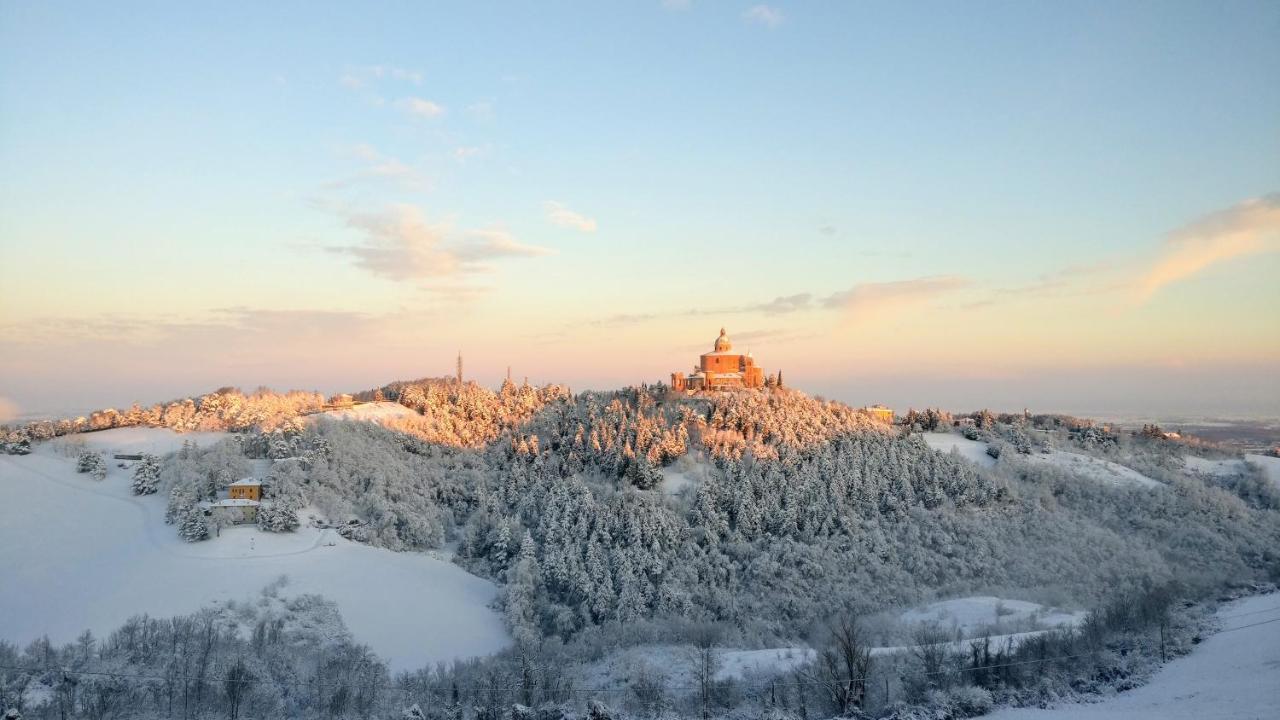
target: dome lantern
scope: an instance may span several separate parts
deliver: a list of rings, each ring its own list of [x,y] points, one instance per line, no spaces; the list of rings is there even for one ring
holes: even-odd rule
[[[722,327],[719,335],[714,344],[714,352],[729,352],[732,348],[732,344],[727,336],[724,328]]]

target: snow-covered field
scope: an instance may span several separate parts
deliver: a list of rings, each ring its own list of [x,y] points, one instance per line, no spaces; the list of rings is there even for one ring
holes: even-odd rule
[[[1280,621],[1280,594],[1273,593],[1223,605],[1218,614],[1222,627],[1220,632],[1210,636],[1189,655],[1172,661],[1158,672],[1148,684],[1095,703],[1063,705],[1052,709],[1007,709],[988,716],[995,720],[1255,720],[1280,717]]]
[[[375,422],[383,420],[404,417],[414,417],[419,416],[415,411],[396,402],[369,402],[345,408],[326,411],[308,417],[323,417],[348,420],[362,420]]]
[[[1035,453],[1019,456],[1027,462],[1057,466],[1074,475],[1088,478],[1119,486],[1126,485],[1137,485],[1147,487],[1162,487],[1163,484],[1132,469],[1116,463],[1091,456],[1082,454],[1055,450],[1048,453]]]
[[[1016,646],[1047,631],[1077,624],[1084,619],[1085,613],[1064,611],[1030,602],[989,596],[975,596],[942,601],[902,612],[897,619],[906,626],[935,622],[963,639],[947,644],[958,653],[968,649],[968,638],[990,637],[994,646],[1002,646],[1007,642]],[[646,645],[622,649],[585,668],[581,678],[582,684],[594,687],[623,689],[645,667],[664,676],[668,685],[687,686],[693,682],[692,647],[665,645]],[[752,650],[722,649],[718,651],[718,679],[748,679],[754,676],[770,676],[789,671],[811,660],[816,651],[803,645]],[[910,651],[910,646],[872,647],[872,656],[892,655]],[[1017,632],[1008,632],[1015,628],[1038,628]]]
[[[213,444],[226,437],[228,433],[218,432],[191,432],[179,434],[164,428],[128,427],[95,432],[75,434],[54,439],[40,446],[41,450],[56,450],[64,454],[77,452],[81,450],[91,450],[107,453],[109,464],[114,464],[109,455],[114,453],[129,454],[147,453],[163,455],[180,449],[186,441],[202,447]]]
[[[921,435],[930,448],[946,453],[955,448],[961,456],[982,467],[989,468],[995,466],[996,460],[987,454],[987,443],[968,439],[958,434],[946,432],[928,432]]]
[[[1184,467],[1189,472],[1205,476],[1218,477],[1234,475],[1243,471],[1244,467],[1244,461],[1237,459],[1208,459],[1190,455],[1184,457]]]
[[[1244,459],[1249,463],[1261,468],[1269,479],[1275,484],[1280,485],[1280,458],[1253,454],[1247,454]]]
[[[937,623],[944,628],[954,628],[965,637],[976,637],[998,628],[1057,628],[1076,625],[1084,620],[1086,613],[1082,611],[1070,612],[1048,607],[1029,601],[1007,599],[991,596],[974,596],[940,601],[909,610],[901,614],[900,621],[907,624]]]
[[[488,654],[506,645],[509,639],[499,615],[488,607],[496,595],[496,586],[449,563],[421,553],[397,553],[346,541],[331,531],[308,528],[285,534],[262,533],[252,526],[226,529],[221,536],[202,543],[185,544],[163,520],[165,501],[161,496],[134,497],[129,490],[131,472],[109,459],[107,479],[99,482],[75,471],[74,454],[61,445],[84,443],[98,450],[162,451],[179,447],[186,438],[211,443],[217,434],[179,435],[163,429],[128,428],[88,434],[38,446],[30,456],[0,456],[0,569],[0,639],[24,644],[46,633],[56,642],[69,642],[86,628],[102,636],[136,613],[164,616],[193,611],[211,602],[248,598],[283,574],[290,579],[284,593],[318,593],[336,602],[355,638],[368,644],[398,670],[454,658]]]

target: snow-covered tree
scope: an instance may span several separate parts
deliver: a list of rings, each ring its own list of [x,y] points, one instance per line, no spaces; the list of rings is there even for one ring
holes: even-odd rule
[[[107,471],[107,465],[102,455],[98,452],[85,450],[81,452],[77,460],[77,472],[90,474],[95,479],[102,480],[106,477]]]
[[[160,467],[159,460],[156,456],[149,454],[144,454],[142,459],[134,469],[132,487],[133,494],[144,495],[153,494],[157,492],[160,476]]]

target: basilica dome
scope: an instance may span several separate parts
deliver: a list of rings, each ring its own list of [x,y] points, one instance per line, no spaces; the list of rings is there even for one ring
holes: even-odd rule
[[[729,352],[732,348],[732,344],[729,339],[724,328],[722,327],[719,335],[714,344],[714,352]]]

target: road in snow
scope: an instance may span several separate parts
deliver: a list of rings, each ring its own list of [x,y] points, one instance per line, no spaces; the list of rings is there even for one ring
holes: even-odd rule
[[[994,720],[1256,720],[1280,718],[1280,594],[1275,593],[1226,604],[1218,611],[1223,630],[1209,637],[1190,654],[1170,662],[1145,685],[1095,703],[1066,704],[1052,709],[1007,709],[988,716]]]
[[[264,533],[251,526],[225,529],[221,537],[195,544],[185,543],[163,521],[165,499],[159,496],[135,497],[130,492],[130,471],[109,460],[109,476],[101,482],[74,471],[75,459],[58,451],[56,443],[44,443],[30,456],[0,456],[0,569],[0,639],[24,644],[47,633],[55,642],[69,642],[87,627],[101,637],[135,613],[163,616],[191,612],[214,601],[249,598],[282,574],[290,579],[284,593],[318,593],[336,602],[356,640],[367,643],[398,670],[455,658],[489,654],[509,643],[499,615],[488,607],[496,596],[496,586],[451,564],[422,553],[398,553],[347,541],[331,532],[310,528],[283,534]],[[163,449],[180,446],[184,437],[159,429],[130,429],[89,434],[82,438],[94,447]]]

